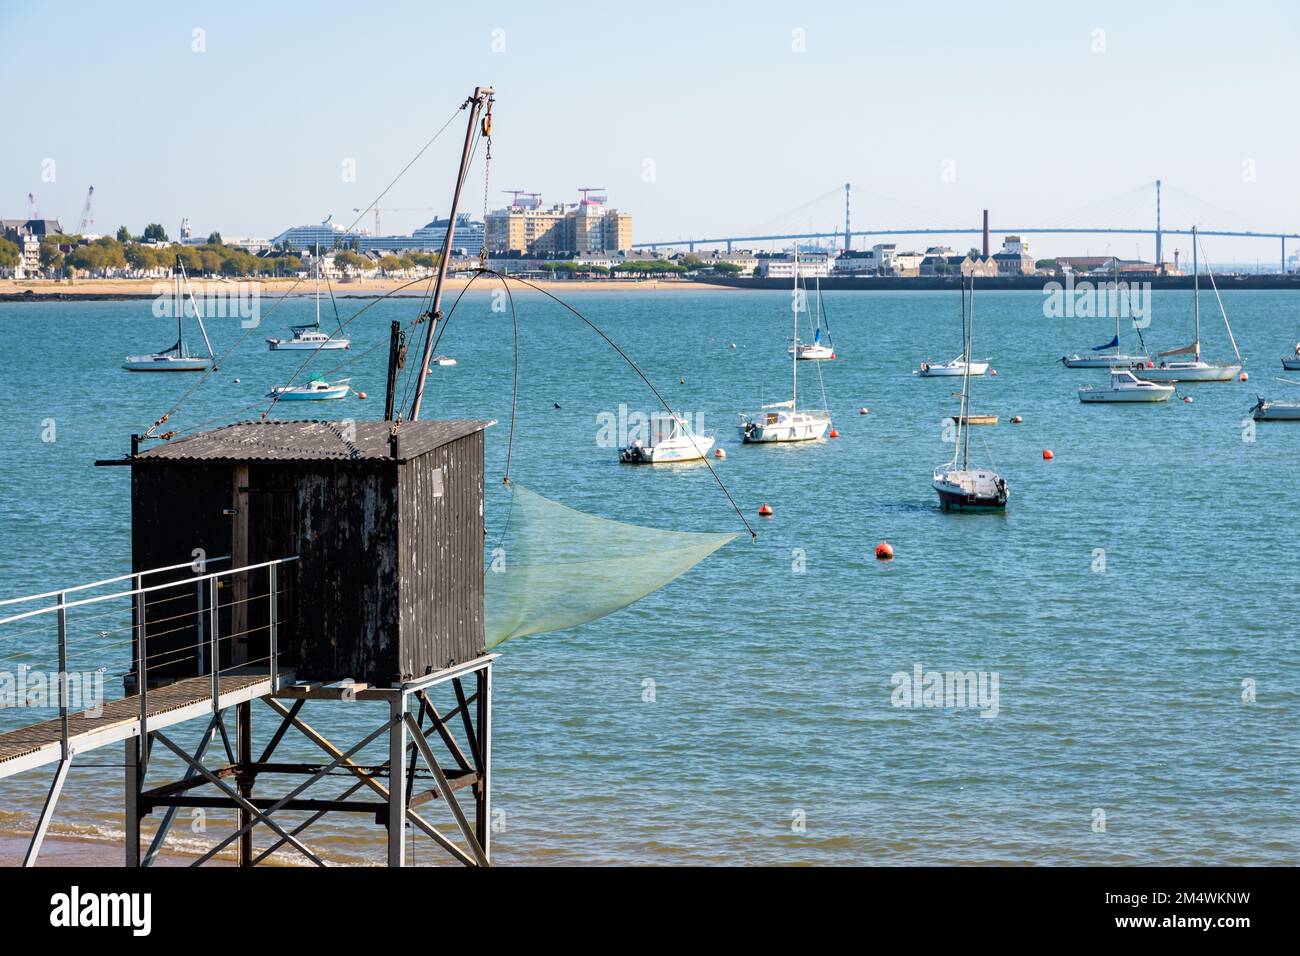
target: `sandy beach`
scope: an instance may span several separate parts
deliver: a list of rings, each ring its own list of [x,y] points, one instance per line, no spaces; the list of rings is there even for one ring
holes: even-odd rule
[[[82,298],[153,297],[161,286],[169,288],[169,279],[135,279],[27,280],[0,279],[0,301]],[[723,286],[690,280],[604,279],[600,280],[528,280],[533,286],[558,294],[581,292],[613,293],[635,291],[671,292],[713,290],[725,290]],[[429,285],[429,279],[367,278],[331,283],[335,297],[372,297],[386,295],[420,297]],[[200,283],[217,288],[229,286],[232,291],[241,283],[257,282],[261,296],[312,295],[314,286],[311,280],[278,279],[235,280],[221,278],[191,280],[196,286]],[[448,278],[445,290],[457,293],[472,281],[487,290],[500,283],[497,278],[486,276],[478,279]],[[512,291],[532,292],[515,281],[511,285]]]

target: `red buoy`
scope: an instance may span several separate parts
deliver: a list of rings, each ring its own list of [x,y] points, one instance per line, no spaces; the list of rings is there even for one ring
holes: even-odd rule
[[[1052,460],[1054,457],[1052,450],[1048,449],[1043,449],[1042,456],[1044,460]]]
[[[894,556],[894,551],[891,545],[886,541],[882,541],[875,547],[875,556],[877,560],[892,560]]]
[[[363,391],[359,391],[355,393],[359,399],[363,400],[367,398],[367,394]]]
[[[1245,382],[1249,380],[1249,375],[1244,370],[1240,374],[1239,379],[1241,382]]]
[[[830,438],[834,439],[839,437],[839,432],[835,429],[831,429],[829,433]]]
[[[772,508],[768,503],[763,503],[758,510],[758,515],[765,517],[771,517],[774,513]]]

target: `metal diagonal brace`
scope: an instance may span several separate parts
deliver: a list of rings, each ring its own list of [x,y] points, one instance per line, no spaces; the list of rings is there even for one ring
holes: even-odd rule
[[[411,731],[428,767],[432,771],[446,802],[451,809],[458,826],[479,866],[488,866],[489,862],[480,845],[473,829],[470,825],[449,785],[446,777],[438,764],[426,739],[412,716],[408,713],[403,716]]]
[[[299,841],[281,828],[277,822],[271,820],[235,790],[209,770],[193,759],[163,734],[159,732],[153,732],[155,737],[182,759],[187,764],[195,769],[225,793],[242,808],[247,810],[257,818],[262,818],[270,828],[288,839],[291,844],[319,866],[325,866],[324,862]],[[213,854],[209,853],[191,865],[198,865]]]
[[[226,846],[252,829],[258,821],[257,817],[275,829],[283,836],[289,837],[288,833],[270,821],[269,816],[299,795],[353,754],[357,752],[384,733],[391,730],[392,720],[385,722],[368,736],[329,764],[322,767],[301,784],[264,811],[258,811],[252,803],[241,798],[241,806],[246,805],[256,816],[240,827],[233,833],[202,856],[197,862],[202,863],[209,859]]]
[[[152,864],[160,849],[166,837],[178,808],[172,806],[167,807],[159,826],[142,861],[142,866],[148,867]],[[207,748],[216,732],[215,724],[218,720],[214,717],[209,720],[205,731],[193,755],[195,761],[201,762],[205,756]],[[193,766],[187,767],[183,780],[191,780],[197,773]]]
[[[34,867],[68,773],[72,757],[60,761],[23,862],[23,867]]]
[[[473,865],[474,860],[459,847],[408,806],[405,817],[417,826],[441,847],[458,860],[466,865]],[[299,718],[294,718],[294,724],[306,737],[331,756],[337,756],[341,753],[322,735]],[[390,790],[371,778],[364,769],[357,766],[348,759],[341,764],[356,776],[366,785],[386,800],[390,797]],[[263,697],[263,702],[282,716],[288,715],[288,709],[273,698]]]

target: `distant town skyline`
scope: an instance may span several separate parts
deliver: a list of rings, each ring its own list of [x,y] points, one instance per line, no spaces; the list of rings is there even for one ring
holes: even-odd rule
[[[1154,224],[1154,200],[1144,183],[1165,180],[1164,226],[1300,231],[1300,199],[1290,182],[1300,137],[1285,107],[1300,70],[1294,61],[1300,15],[1283,3],[1260,3],[1248,17],[1232,17],[1207,2],[1153,9],[1113,2],[1066,10],[1025,7],[1009,22],[972,4],[931,3],[922,18],[914,8],[716,4],[681,14],[612,7],[594,13],[556,12],[512,2],[446,17],[426,5],[398,1],[376,11],[326,1],[305,10],[234,3],[216,9],[155,6],[145,15],[79,2],[60,9],[10,5],[0,8],[0,74],[8,90],[6,147],[0,152],[0,216],[25,217],[29,191],[43,215],[73,230],[91,184],[97,233],[161,222],[173,237],[185,217],[195,232],[266,236],[325,219],[370,230],[374,219],[360,214],[479,82],[498,89],[488,209],[504,207],[513,188],[541,192],[546,203],[576,201],[578,186],[605,187],[612,205],[635,216],[634,241],[843,228],[842,183],[854,183],[854,229],[978,225],[981,209],[990,208],[994,234],[1025,226]],[[407,233],[446,213],[460,133],[455,123],[381,201],[384,233]],[[1032,237],[1036,252],[1154,258],[1151,237],[1039,237]],[[1220,261],[1277,263],[1275,241],[1217,240],[1209,251]],[[482,156],[471,175],[462,211],[483,218]],[[970,236],[899,237],[900,244],[970,246]]]

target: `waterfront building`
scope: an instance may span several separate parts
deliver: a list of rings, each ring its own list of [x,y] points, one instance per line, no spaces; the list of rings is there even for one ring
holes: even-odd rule
[[[566,254],[586,255],[603,252],[626,252],[632,248],[632,215],[605,206],[601,200],[588,198],[576,204],[556,204],[545,208],[533,201],[517,204],[488,213],[485,224],[488,247],[492,252],[544,257]]]
[[[18,265],[14,269],[14,278],[19,279],[38,275],[40,271],[40,249],[41,241],[45,236],[62,234],[62,228],[58,220],[34,219],[0,219],[0,236],[18,247],[20,258]]]
[[[997,264],[998,270],[997,274],[1001,276],[1032,275],[1036,270],[1035,260],[1029,252],[1028,243],[1024,241],[1018,236],[1009,236],[1005,238],[1001,251],[991,256]]]
[[[312,249],[319,243],[321,248],[354,248],[359,252],[441,251],[445,238],[449,220],[444,217],[435,219],[408,235],[393,235],[375,236],[364,230],[350,230],[332,223],[296,226],[279,233],[270,242],[273,246],[287,241],[291,248],[304,251]],[[482,249],[485,226],[481,221],[472,220],[468,213],[457,214],[453,252],[469,255],[477,254]]]
[[[831,270],[831,260],[829,255],[819,254],[801,253],[798,263],[798,275],[805,279],[829,277]],[[795,272],[794,256],[790,255],[778,255],[759,260],[759,267],[767,278],[782,279],[793,279]]]
[[[897,252],[895,243],[878,243],[868,250],[859,251],[849,250],[836,257],[834,268],[835,273],[849,275],[855,274],[888,275],[893,271]]]

